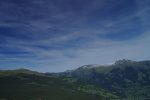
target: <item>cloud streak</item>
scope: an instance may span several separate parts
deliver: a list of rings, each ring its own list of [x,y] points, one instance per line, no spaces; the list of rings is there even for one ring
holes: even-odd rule
[[[118,59],[126,58],[133,60],[139,60],[150,59],[150,55],[148,55],[149,48],[148,45],[150,38],[149,31],[150,33],[149,26],[150,8],[149,6],[150,2],[146,0],[141,1],[139,0],[118,0],[115,2],[112,0],[92,0],[94,1],[86,0],[75,0],[77,1],[69,0],[63,0],[63,2],[60,0],[19,0],[21,1],[15,0],[1,0],[0,3],[0,64],[1,62],[0,69],[10,69],[22,67],[28,68],[40,71],[49,71],[51,72],[62,71],[75,68],[84,64],[92,64],[111,63]]]

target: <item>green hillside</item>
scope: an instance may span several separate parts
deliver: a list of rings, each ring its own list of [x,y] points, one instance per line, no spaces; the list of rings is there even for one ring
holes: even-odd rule
[[[39,73],[37,72],[24,69],[21,69],[17,70],[12,70],[0,71],[0,100],[100,100],[113,99],[117,99],[118,97],[102,89],[96,87],[92,85],[86,85],[78,84],[75,79],[71,78],[61,78],[52,76],[48,76],[42,73]]]

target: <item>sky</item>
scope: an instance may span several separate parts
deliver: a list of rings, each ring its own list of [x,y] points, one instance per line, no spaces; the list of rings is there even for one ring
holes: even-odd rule
[[[80,66],[90,64],[111,64],[117,60],[124,59],[128,59],[137,61],[144,60],[150,60],[150,18],[150,0],[0,0],[0,69],[12,69],[25,68],[42,72],[61,72],[67,70],[74,69]]]

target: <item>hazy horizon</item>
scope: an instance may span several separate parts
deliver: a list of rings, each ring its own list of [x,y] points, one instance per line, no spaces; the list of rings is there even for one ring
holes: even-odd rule
[[[149,55],[150,47],[149,45],[150,41],[150,1],[148,0],[84,0],[0,0],[0,69],[14,69],[23,68],[30,69],[42,72],[59,72],[72,69],[79,67],[83,65],[92,64],[109,64],[113,63],[118,60],[122,59],[126,59],[138,61],[143,60],[150,60],[150,53]]]

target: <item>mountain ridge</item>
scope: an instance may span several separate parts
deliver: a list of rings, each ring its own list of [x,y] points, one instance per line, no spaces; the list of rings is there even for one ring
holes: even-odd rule
[[[27,100],[27,97],[26,99],[22,99],[26,95],[20,94],[16,94],[19,93],[14,91],[22,91],[32,93],[27,95],[29,95],[33,94],[34,99],[32,100],[38,100],[36,99],[40,97],[35,95],[37,94],[36,90],[37,91],[43,91],[41,96],[44,95],[50,99],[52,99],[51,96],[54,98],[53,100],[58,100],[58,96],[53,96],[51,95],[57,94],[57,91],[61,91],[59,93],[60,97],[65,98],[61,100],[66,100],[66,98],[72,98],[73,94],[75,96],[73,100],[99,100],[100,98],[103,100],[137,100],[137,98],[140,100],[145,100],[145,98],[150,98],[150,60],[140,61],[136,61],[126,60],[125,59],[117,61],[113,64],[105,66],[99,65],[85,65],[78,68],[74,70],[62,72],[60,73],[41,73],[34,71],[29,70],[27,69],[5,70],[0,70],[0,99],[3,98],[7,98],[4,100],[12,100],[12,98],[15,98],[15,100]],[[11,95],[9,98],[6,94],[10,94]],[[11,94],[8,89],[12,90]],[[20,99],[16,99],[17,96]],[[41,99],[44,100],[48,100],[46,99]],[[44,93],[45,93],[46,91],[46,95]],[[88,99],[86,97],[87,95]],[[19,87],[18,89],[16,88]],[[51,90],[46,90],[49,89]],[[47,95],[49,94],[50,96]]]
[[[144,95],[142,94],[147,95],[148,98],[150,98],[150,94],[148,93],[150,89],[150,62],[149,60],[141,61],[135,61],[127,60],[123,59],[123,60],[116,61],[115,63],[106,67],[102,66],[96,67],[87,68],[83,68],[82,66],[71,72],[67,73],[61,73],[60,76],[68,77],[72,77],[76,78],[81,82],[85,84],[93,84],[109,91],[111,91],[117,93],[116,95],[121,95],[124,97],[135,97],[133,94],[137,96],[139,96],[145,98],[146,96],[141,96]],[[146,92],[141,92],[143,91],[148,91]],[[133,92],[136,91],[138,92]],[[140,88],[140,92],[139,90]]]

